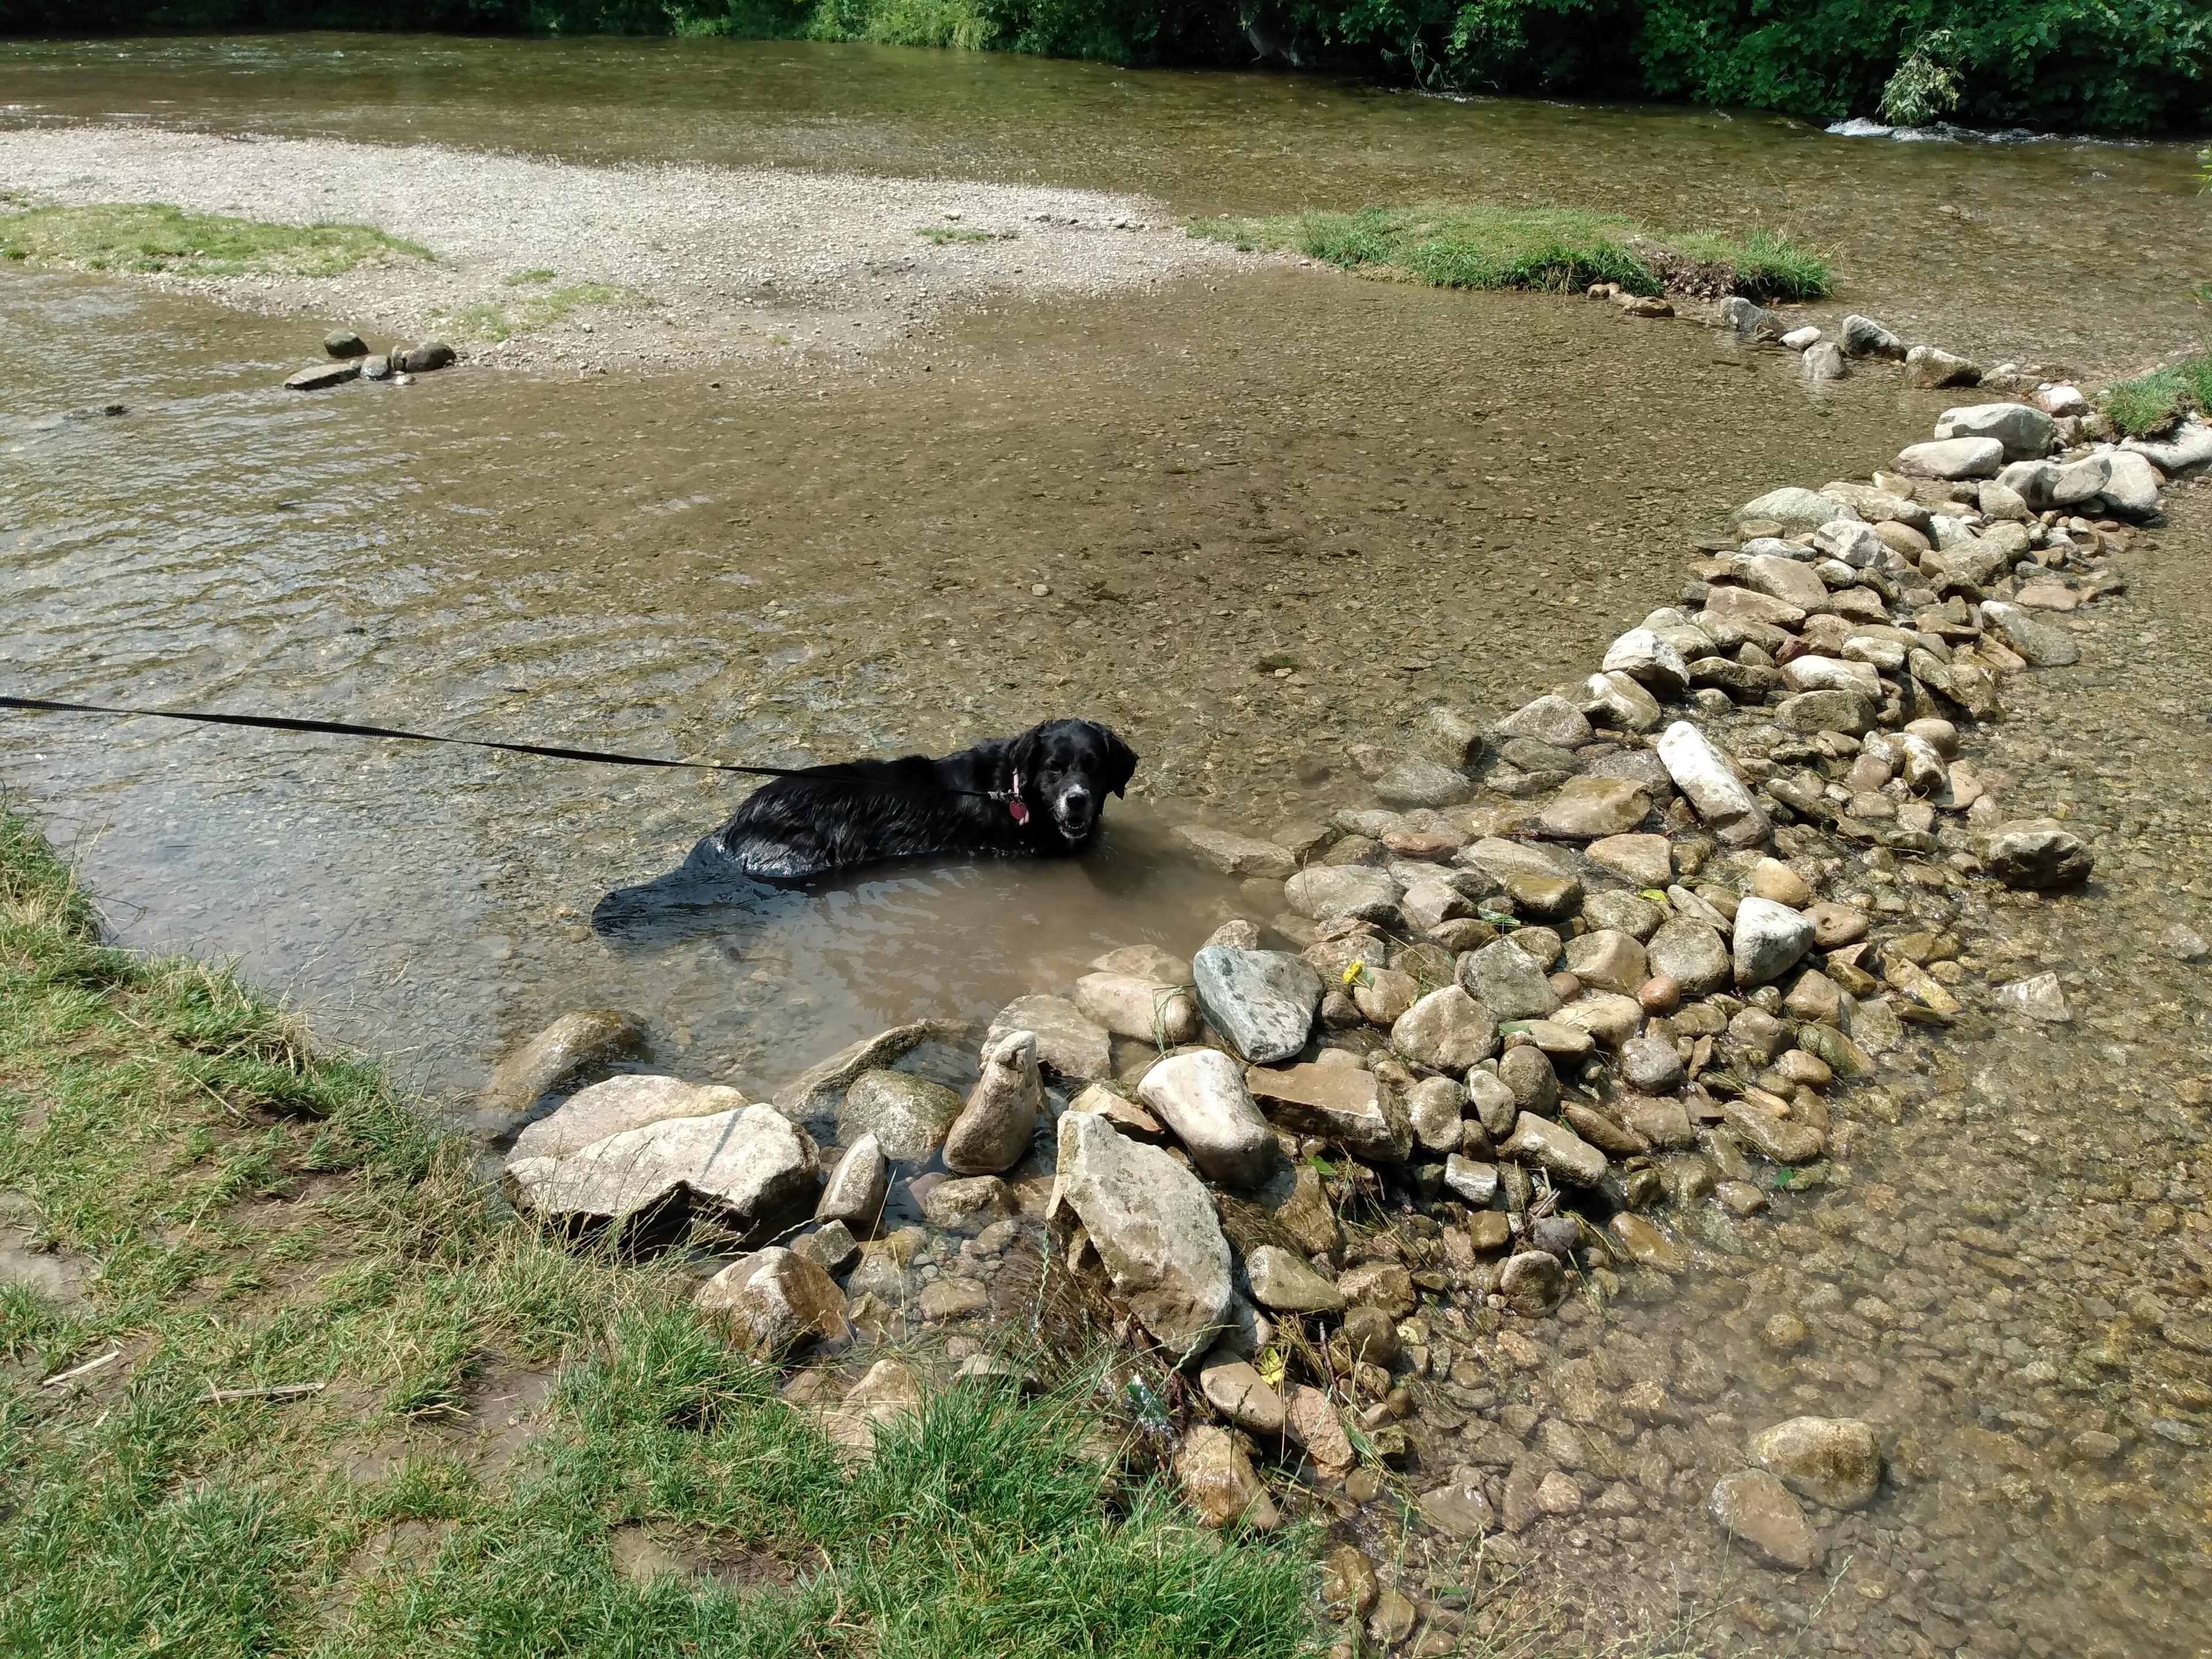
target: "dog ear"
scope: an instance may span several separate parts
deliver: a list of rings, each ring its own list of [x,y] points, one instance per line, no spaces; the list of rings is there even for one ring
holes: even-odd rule
[[[1132,778],[1139,761],[1138,754],[1119,736],[1109,728],[1099,726],[1103,738],[1106,763],[1102,781],[1117,797],[1125,797],[1125,787]]]
[[[1026,780],[1034,780],[1042,748],[1041,728],[1033,726],[1013,738],[1007,751],[1007,759],[1013,775]]]

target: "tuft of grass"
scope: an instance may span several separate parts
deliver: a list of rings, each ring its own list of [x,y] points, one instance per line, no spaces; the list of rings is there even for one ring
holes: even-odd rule
[[[643,307],[651,301],[634,289],[598,283],[585,283],[562,286],[510,301],[477,301],[436,313],[435,320],[441,331],[496,342],[557,323],[576,310]],[[523,279],[507,279],[512,284],[520,280],[536,281],[539,273],[532,272]],[[549,281],[554,273],[545,272],[543,276]]]
[[[915,234],[939,247],[951,244],[970,244],[1016,240],[1020,233],[1013,230],[988,230],[951,225],[920,227]]]
[[[502,284],[508,286],[543,285],[552,283],[557,275],[552,269],[538,268],[524,271],[511,273],[501,278]]]
[[[1407,208],[1370,208],[1352,212],[1310,211],[1266,218],[1200,220],[1189,226],[1194,234],[1231,242],[1243,250],[1292,250],[1346,269],[1443,287],[1475,289],[1522,289],[1565,292],[1609,281],[1634,294],[1656,295],[1662,291],[1662,274],[1638,249],[1643,242],[1692,262],[1725,264],[1734,274],[1735,290],[1754,298],[1810,299],[1828,292],[1830,261],[1775,233],[1757,229],[1739,239],[1709,231],[1670,238],[1651,236],[1626,218],[1576,209],[1431,204]]]
[[[104,944],[94,908],[31,824],[0,811],[0,1189],[15,1206],[6,1218],[78,1273],[81,1293],[69,1303],[0,1290],[0,1653],[255,1658],[266,1653],[404,1654],[432,1659],[556,1651],[580,1659],[693,1652],[816,1659],[919,1659],[951,1653],[1213,1659],[1321,1652],[1309,1539],[1217,1538],[1154,1485],[1117,1492],[1094,1447],[1101,1411],[1095,1378],[1035,1398],[979,1384],[947,1388],[882,1437],[872,1462],[847,1462],[759,1366],[694,1312],[683,1270],[569,1247],[520,1218],[471,1175],[475,1149],[435,1133],[369,1060],[318,1049],[297,1021],[219,968],[144,957]],[[495,1457],[472,1435],[506,1429],[497,1383],[526,1370],[553,1380]],[[210,1391],[306,1383],[320,1393],[214,1401]],[[120,1358],[57,1389],[40,1382],[112,1352]],[[672,1570],[639,1571],[641,1537]]]
[[[2153,438],[2168,432],[2189,413],[2212,410],[2212,349],[2112,385],[2103,393],[2104,411],[2125,436]]]
[[[362,224],[337,223],[292,226],[194,213],[158,203],[35,208],[0,216],[0,258],[100,271],[193,276],[272,275],[320,277],[343,274],[366,260],[398,258],[433,259],[430,250]]]

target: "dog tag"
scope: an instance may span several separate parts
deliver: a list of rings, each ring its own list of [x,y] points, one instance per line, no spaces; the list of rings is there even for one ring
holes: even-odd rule
[[[1030,813],[1027,805],[1018,798],[1009,800],[1009,808],[1012,817],[1018,824],[1025,824],[1029,820]]]

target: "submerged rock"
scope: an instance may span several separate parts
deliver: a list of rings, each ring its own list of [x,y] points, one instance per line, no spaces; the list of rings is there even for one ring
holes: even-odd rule
[[[1709,1500],[1709,1513],[1726,1534],[1744,1545],[1757,1561],[1789,1571],[1802,1571],[1813,1566],[1818,1557],[1813,1533],[1800,1505],[1778,1478],[1765,1470],[1751,1469],[1724,1475],[1716,1485]]]
[[[1770,1472],[1796,1494],[1834,1510],[1861,1509],[1872,1501],[1881,1486],[1884,1464],[1879,1444],[1869,1425],[1856,1419],[1802,1416],[1766,1429],[1752,1437],[1749,1449],[1753,1462]]]
[[[2044,890],[2077,886],[2087,880],[2094,870],[2094,859],[2085,842],[2053,819],[2014,821],[2000,824],[1989,837],[1982,857],[1988,871],[2006,886],[2017,889]]]

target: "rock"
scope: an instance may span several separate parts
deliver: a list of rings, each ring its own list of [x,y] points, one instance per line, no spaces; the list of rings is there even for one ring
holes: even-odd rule
[[[1650,691],[1624,673],[1613,672],[1592,675],[1586,683],[1583,712],[1591,721],[1639,733],[1654,729],[1664,720],[1663,710]]]
[[[1260,1245],[1247,1254],[1246,1270],[1254,1301],[1273,1313],[1324,1314],[1342,1311],[1346,1301],[1338,1286],[1291,1252],[1277,1245]]]
[[[1827,608],[1828,587],[1809,565],[1792,558],[1770,553],[1741,556],[1732,564],[1732,575],[1741,586],[1806,614]]]
[[[1467,1079],[1470,1106],[1483,1128],[1494,1140],[1510,1133],[1519,1109],[1517,1095],[1513,1088],[1495,1073],[1479,1069],[1470,1073]]]
[[[1056,1213],[1064,1203],[1081,1220],[1112,1284],[1114,1292],[1165,1348],[1184,1360],[1200,1353],[1233,1322],[1231,1250],[1204,1183],[1167,1152],[1123,1138],[1098,1114],[1064,1115],[1060,1122],[1058,1171],[1051,1208]]]
[[[1286,849],[1273,842],[1212,829],[1193,826],[1177,826],[1175,834],[1206,862],[1224,874],[1238,878],[1252,877],[1277,880],[1286,879],[1298,867],[1297,859]]]
[[[1732,969],[1731,954],[1717,930],[1706,922],[1692,918],[1679,916],[1662,925],[1646,945],[1647,961],[1653,973],[1674,979],[1686,996],[1695,997],[1707,995],[1729,982]]]
[[[1288,1437],[1305,1451],[1322,1473],[1339,1477],[1352,1468],[1358,1458],[1338,1417],[1334,1405],[1320,1389],[1307,1385],[1291,1389],[1285,1398]]]
[[[2102,492],[2109,476],[2108,459],[2103,455],[2091,455],[2074,463],[2062,464],[2048,460],[2018,462],[2004,467],[1998,474],[1996,481],[2019,494],[2028,508],[2038,512],[2078,505],[2091,501]]]
[[[1290,1058],[1304,1048],[1324,987],[1318,971],[1302,957],[1281,951],[1242,951],[1211,945],[1197,953],[1192,966],[1200,1004],[1210,1023],[1249,1060],[1263,1063]],[[1310,876],[1362,876],[1381,882],[1395,896],[1395,887],[1382,872],[1348,868],[1301,871],[1292,885]]]
[[[702,1285],[694,1300],[700,1311],[724,1322],[736,1343],[762,1359],[772,1359],[805,1341],[842,1340],[849,1335],[845,1295],[821,1265],[793,1250],[773,1245],[730,1264]]]
[[[865,1073],[890,1067],[893,1062],[925,1041],[964,1042],[969,1035],[966,1026],[956,1022],[922,1020],[899,1026],[854,1043],[805,1071],[772,1097],[775,1106],[797,1119],[817,1117],[830,1114],[854,1080]]]
[[[1683,1271],[1689,1265],[1686,1255],[1652,1223],[1638,1215],[1625,1211],[1613,1215],[1607,1225],[1632,1262],[1650,1267],[1672,1274]]]
[[[1589,742],[1593,734],[1589,720],[1575,705],[1559,696],[1548,695],[1534,700],[1498,724],[1495,732],[1501,739],[1530,739],[1557,749],[1571,750]]]
[[[1073,988],[1073,1001],[1084,1017],[1109,1033],[1150,1043],[1177,1045],[1195,1040],[1201,1026],[1196,999],[1179,987],[1128,974],[1095,972],[1079,978]]]
[[[1585,775],[1571,778],[1540,811],[1537,824],[1541,834],[1561,839],[1590,840],[1630,831],[1650,812],[1650,799],[1636,782],[1626,778]]]
[[[1718,314],[1723,325],[1738,333],[1759,338],[1780,338],[1783,333],[1783,319],[1745,296],[1730,295],[1724,297],[1719,301]]]
[[[1637,1036],[1623,1043],[1620,1051],[1621,1077],[1634,1089],[1650,1095],[1669,1094],[1681,1087],[1686,1077],[1685,1066],[1671,1042],[1655,1036]]]
[[[1762,495],[1736,510],[1735,517],[1738,524],[1763,522],[1778,526],[1784,536],[1812,531],[1833,520],[1856,518],[1856,514],[1850,507],[1826,495],[1796,487],[1785,487]]]
[[[1540,1048],[1526,1043],[1515,1045],[1500,1056],[1495,1075],[1511,1095],[1518,1112],[1532,1112],[1547,1117],[1554,1113],[1558,1101],[1557,1077],[1551,1062]]]
[[[1523,1251],[1508,1257],[1500,1272],[1499,1293],[1512,1310],[1524,1317],[1539,1317],[1549,1313],[1565,1297],[1567,1286],[1565,1274],[1558,1258],[1545,1250]]]
[[[496,1136],[514,1125],[543,1096],[571,1086],[578,1079],[617,1060],[641,1055],[649,1037],[641,1017],[617,1009],[580,1010],[563,1015],[504,1056],[494,1069],[476,1102],[476,1121],[480,1132]]]
[[[1419,1081],[1405,1096],[1406,1115],[1418,1146],[1431,1153],[1449,1153],[1461,1145],[1464,1132],[1462,1114],[1466,1094],[1461,1084],[1448,1077],[1431,1077]]]
[[[2185,963],[2203,962],[2212,952],[2212,948],[2197,931],[2185,924],[2177,922],[2169,925],[2160,934],[2160,943],[2165,952],[2177,960]]]
[[[823,1189],[815,1213],[817,1222],[840,1222],[863,1237],[872,1231],[880,1218],[888,1192],[888,1164],[875,1135],[867,1133],[854,1142],[839,1158]]]
[[[413,374],[433,372],[453,365],[457,360],[457,355],[451,346],[441,342],[431,341],[392,355],[395,368],[400,372]]]
[[[1480,759],[1486,742],[1481,724],[1472,714],[1455,708],[1439,706],[1425,709],[1413,724],[1409,735],[1417,751],[1449,768],[1456,769],[1474,766]]]
[[[1261,945],[1261,933],[1256,924],[1243,919],[1233,919],[1222,924],[1203,942],[1206,945],[1218,945],[1238,949],[1258,949]]]
[[[2192,414],[2174,432],[2160,440],[2129,439],[2120,447],[2123,450],[2142,457],[2168,477],[2176,477],[2212,467],[2212,426]]]
[[[2033,396],[2036,406],[2055,417],[2086,417],[2093,412],[2093,408],[2086,396],[2075,386],[2063,383],[2042,386]]]
[[[770,1106],[758,1105],[669,1120],[612,1134],[561,1155],[510,1155],[503,1171],[510,1198],[524,1212],[569,1224],[608,1222],[619,1225],[656,1216],[666,1205],[685,1203],[707,1210],[748,1240],[769,1236],[812,1212],[819,1179],[818,1157],[813,1141]]]
[[[1735,848],[1763,844],[1771,831],[1768,821],[1748,790],[1728,763],[1696,728],[1685,720],[1670,725],[1659,740],[1657,750],[1675,785],[1697,810],[1701,820],[1725,843]]]
[[[1498,1171],[1494,1164],[1474,1161],[1454,1153],[1447,1158],[1443,1179],[1446,1187],[1471,1207],[1478,1209],[1487,1208],[1496,1195],[1498,1185]]]
[[[1991,438],[1959,438],[1915,444],[1899,452],[1895,464],[1899,471],[1909,477],[1952,481],[1996,476],[2003,460],[2003,446]]]
[[[1778,1479],[1764,1470],[1744,1470],[1724,1476],[1714,1486],[1709,1503],[1709,1513],[1730,1539],[1741,1542],[1757,1561],[1789,1571],[1801,1571],[1811,1568],[1818,1559],[1813,1533],[1801,1507]]]
[[[934,1152],[963,1109],[962,1098],[950,1087],[905,1073],[878,1069],[855,1078],[836,1115],[840,1139],[848,1144],[872,1133],[885,1158],[899,1163],[921,1163]]]
[[[1280,1155],[1274,1133],[1254,1101],[1237,1062],[1218,1050],[1204,1049],[1172,1056],[1150,1067],[1139,1087],[1139,1099],[1177,1135],[1201,1173],[1227,1185],[1249,1188],[1263,1183],[1273,1173]]]
[[[1663,888],[1674,879],[1672,848],[1666,836],[1653,835],[1625,835],[1607,837],[1590,843],[1582,850],[1591,861],[1620,875],[1641,889]]]
[[[1468,1478],[1457,1480],[1423,1494],[1418,1501],[1424,1518],[1435,1528],[1450,1538],[1474,1539],[1494,1528],[1498,1521],[1481,1484],[1470,1474]]]
[[[1661,697],[1680,697],[1690,687],[1686,665],[1676,648],[1648,628],[1638,627],[1617,637],[1607,649],[1601,665],[1601,672],[1625,674]]]
[[[1982,368],[1964,357],[1929,345],[1913,346],[1906,355],[1905,383],[1916,388],[1927,389],[1979,385],[1983,376]]]
[[[995,1175],[1012,1167],[1026,1152],[1044,1103],[1035,1034],[1018,1030],[1008,1032],[987,1047],[981,1057],[981,1075],[944,1138],[944,1160],[947,1168],[960,1176]]]
[[[842,1399],[820,1410],[819,1421],[827,1437],[845,1453],[864,1457],[872,1454],[878,1432],[920,1414],[925,1403],[921,1380],[903,1360],[889,1358],[878,1361]]]
[[[860,1248],[848,1225],[841,1220],[833,1220],[796,1239],[790,1248],[834,1276],[846,1270],[857,1260]]]
[[[1280,1516],[1234,1434],[1213,1425],[1199,1425],[1188,1431],[1174,1460],[1174,1468],[1187,1499],[1206,1525],[1222,1530],[1243,1522],[1259,1531],[1272,1531],[1280,1525]]]
[[[2049,415],[2027,404],[2015,402],[1996,402],[1955,407],[1944,411],[1936,423],[1934,434],[1939,441],[1965,437],[1994,438],[2002,445],[2005,461],[2040,459],[2049,454],[2060,442],[2057,424]]]
[[[1787,331],[1780,337],[1780,343],[1794,351],[1803,352],[1822,338],[1822,331],[1819,327],[1808,325]]]
[[[1012,1031],[1026,1030],[1035,1037],[1040,1068],[1073,1083],[1097,1081],[1112,1075],[1109,1033],[1085,1017],[1072,1001],[1057,996],[1030,995],[1016,999],[994,1017],[983,1039],[987,1048]],[[887,1145],[886,1153],[896,1158]]]
[[[1471,799],[1474,791],[1469,780],[1461,772],[1423,756],[1414,755],[1402,758],[1372,782],[1375,796],[1389,806],[1439,808],[1462,803]]]
[[[1732,930],[1734,976],[1736,986],[1747,988],[1769,983],[1794,966],[1814,945],[1814,929],[1812,921],[1796,909],[1765,898],[1749,895],[1740,901]]]
[[[1419,982],[1408,974],[1389,969],[1366,969],[1354,982],[1352,993],[1357,1011],[1363,1019],[1385,1027],[1393,1023],[1418,1000],[1421,994]]]
[[[1631,934],[1607,928],[1597,928],[1571,941],[1566,949],[1566,968],[1585,986],[1626,994],[1634,994],[1650,976],[1644,945]]]
[[[1794,658],[1781,669],[1784,684],[1794,694],[1816,690],[1843,690],[1876,702],[1881,696],[1880,678],[1875,668],[1865,663],[1838,659],[1809,652]],[[1898,657],[1901,663],[1903,654],[1900,647]]]
[[[1824,690],[1801,693],[1785,699],[1774,711],[1775,721],[1787,730],[1808,734],[1833,731],[1861,736],[1873,728],[1877,710],[1872,699],[1858,690]]]
[[[672,1077],[647,1074],[621,1074],[578,1091],[546,1116],[524,1127],[507,1159],[561,1158],[611,1136],[665,1121],[742,1109],[746,1103],[740,1091],[720,1085],[694,1085]]]
[[[359,334],[350,330],[337,330],[326,335],[323,343],[327,355],[333,359],[352,359],[368,356],[368,347]]]
[[[1412,1314],[1418,1306],[1418,1296],[1407,1267],[1395,1261],[1370,1260],[1346,1268],[1339,1277],[1339,1287],[1352,1307],[1378,1310],[1394,1322]]]
[[[2018,605],[1989,599],[1978,607],[1983,624],[2034,667],[2071,665],[2079,660],[2079,646],[2073,635],[2062,626],[2037,617]]]
[[[1397,1113],[1373,1073],[1356,1066],[1307,1065],[1282,1068],[1253,1066],[1246,1073],[1246,1083],[1255,1099],[1265,1103],[1273,1121],[1284,1129],[1336,1142],[1362,1158],[1387,1163],[1401,1163],[1412,1152],[1413,1137],[1409,1123]]]
[[[285,389],[304,392],[325,389],[357,379],[361,373],[361,364],[356,359],[341,362],[314,364],[299,370],[286,378],[283,384]]]
[[[1349,917],[1391,925],[1398,919],[1398,886],[1382,872],[1364,866],[1310,866],[1297,872],[1285,884],[1285,899],[1292,911],[1322,922]]]
[[[1517,1118],[1513,1132],[1499,1146],[1499,1156],[1542,1169],[1559,1180],[1578,1186],[1594,1186],[1603,1179],[1608,1164],[1604,1154],[1565,1126],[1524,1110]]]
[[[1019,1206],[1011,1188],[996,1176],[986,1175],[939,1181],[929,1187],[922,1200],[923,1214],[932,1225],[945,1231],[972,1236],[979,1233],[997,1222],[1018,1215]]]
[[[2122,450],[2106,454],[2107,479],[2100,495],[2103,503],[2117,517],[2135,520],[2147,520],[2159,513],[2162,477],[2148,460],[2135,452]]]
[[[1217,1349],[1200,1364],[1200,1388],[1208,1402],[1235,1426],[1264,1438],[1280,1439],[1287,1425],[1285,1401],[1251,1364]]]
[[[1907,354],[1903,342],[1898,336],[1872,319],[1853,313],[1844,319],[1839,328],[1842,349],[1851,357],[1874,356],[1903,362]]]
[[[1425,994],[1393,1024],[1390,1036],[1393,1049],[1414,1065],[1434,1071],[1461,1073],[1497,1050],[1497,1027],[1492,1011],[1455,983]]]
[[[1797,1495],[1832,1509],[1856,1510],[1870,1503],[1881,1486],[1883,1457],[1872,1429],[1862,1420],[1804,1416],[1792,1419],[1759,1432],[1750,1442],[1750,1458]]]
[[[1455,971],[1460,986],[1494,1018],[1510,1021],[1547,1017],[1558,1010],[1560,1000],[1539,964],[1510,939],[1501,939],[1461,957]]]
[[[1820,1130],[1798,1121],[1784,1117],[1757,1098],[1761,1091],[1747,1091],[1742,1098],[1721,1098],[1717,1103],[1724,1121],[1759,1154],[1778,1163],[1792,1165],[1814,1162],[1826,1152],[1826,1139]]]
[[[2013,821],[1999,824],[1989,836],[1981,857],[1986,869],[2007,887],[2028,890],[2059,889],[2078,885],[2088,879],[2094,866],[2093,856],[2081,840],[2052,819]]]
[[[1835,343],[1827,342],[1808,343],[1801,359],[1800,373],[1802,380],[1815,384],[1831,382],[1845,377],[1850,373],[1844,355]]]

